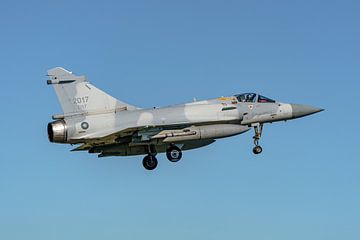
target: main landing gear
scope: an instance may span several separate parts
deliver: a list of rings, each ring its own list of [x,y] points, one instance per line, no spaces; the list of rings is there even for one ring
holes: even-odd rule
[[[157,167],[158,163],[158,161],[156,157],[156,150],[154,146],[153,145],[149,145],[148,148],[148,155],[144,157],[143,161],[143,165],[145,169],[149,170],[153,170]]]
[[[263,151],[261,146],[259,145],[259,141],[261,137],[263,129],[263,124],[258,124],[254,126],[255,134],[253,138],[254,140],[255,147],[253,149],[253,153],[255,154],[259,154],[263,152],[261,151]]]
[[[157,158],[155,156],[151,155],[148,155],[144,157],[143,161],[143,165],[145,169],[149,170],[153,170],[157,167],[158,163]]]
[[[158,163],[158,161],[156,157],[157,153],[154,145],[149,145],[147,150],[148,154],[148,155],[144,157],[143,162],[142,162],[145,169],[149,170],[153,170],[157,167]],[[169,147],[166,151],[166,155],[169,161],[174,162],[178,162],[182,157],[182,150],[178,147],[177,146],[172,144]]]
[[[174,145],[171,145],[168,149],[167,148],[166,155],[169,161],[174,162],[178,162],[182,157],[182,152],[180,148]]]

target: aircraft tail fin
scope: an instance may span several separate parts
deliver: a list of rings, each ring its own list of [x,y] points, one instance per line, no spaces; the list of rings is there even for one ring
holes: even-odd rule
[[[48,75],[51,79],[47,81],[47,85],[53,85],[65,117],[67,115],[80,114],[94,112],[107,112],[119,110],[133,110],[138,108],[118,100],[97,88],[88,81],[85,76],[77,76],[61,67],[57,67],[52,69],[48,70]]]

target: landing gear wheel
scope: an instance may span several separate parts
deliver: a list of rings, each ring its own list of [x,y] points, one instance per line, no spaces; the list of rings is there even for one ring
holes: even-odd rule
[[[144,157],[143,161],[143,165],[145,169],[149,170],[153,170],[157,167],[158,163],[158,162],[155,156],[149,155],[148,155]]]
[[[255,146],[253,149],[253,153],[255,154],[259,154],[263,152],[261,151],[263,151],[261,146]]]
[[[167,149],[166,154],[167,157],[169,161],[174,162],[178,162],[182,157],[182,153],[181,149],[174,145],[172,146],[171,146]]]
[[[259,146],[259,141],[261,137],[263,129],[263,124],[258,124],[254,126],[255,134],[253,138],[254,139],[254,143],[255,147],[253,149],[253,153],[255,154],[259,154],[263,152],[261,151],[263,151],[261,146]]]

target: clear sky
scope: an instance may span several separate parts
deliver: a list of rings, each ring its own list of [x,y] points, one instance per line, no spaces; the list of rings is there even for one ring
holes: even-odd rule
[[[15,1],[1,0],[0,7],[1,124],[0,191],[0,239],[58,240],[63,239],[111,240],[124,239],[182,239],[318,240],[360,240],[360,162],[358,140],[359,129],[360,51],[360,1],[186,1],[36,1]],[[175,164],[169,162],[164,155],[159,156],[159,167],[153,172],[144,171],[141,162],[143,156],[100,158],[83,152],[70,153],[71,146],[50,144],[47,139],[46,126],[53,114],[62,113],[52,88],[46,85],[46,70],[61,65],[77,74],[86,74],[93,84],[120,99],[141,107],[160,106],[222,96],[251,91],[285,102],[309,104],[327,109],[322,113],[296,121],[266,125],[261,142],[265,152],[259,157],[252,154],[252,132],[222,140],[206,148],[185,152],[181,161]]]

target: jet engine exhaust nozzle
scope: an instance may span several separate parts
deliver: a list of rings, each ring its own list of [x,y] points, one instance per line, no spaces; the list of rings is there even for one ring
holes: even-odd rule
[[[67,126],[65,122],[66,121],[60,120],[58,121],[50,122],[47,127],[48,137],[50,142],[61,143],[66,143],[67,139]]]

